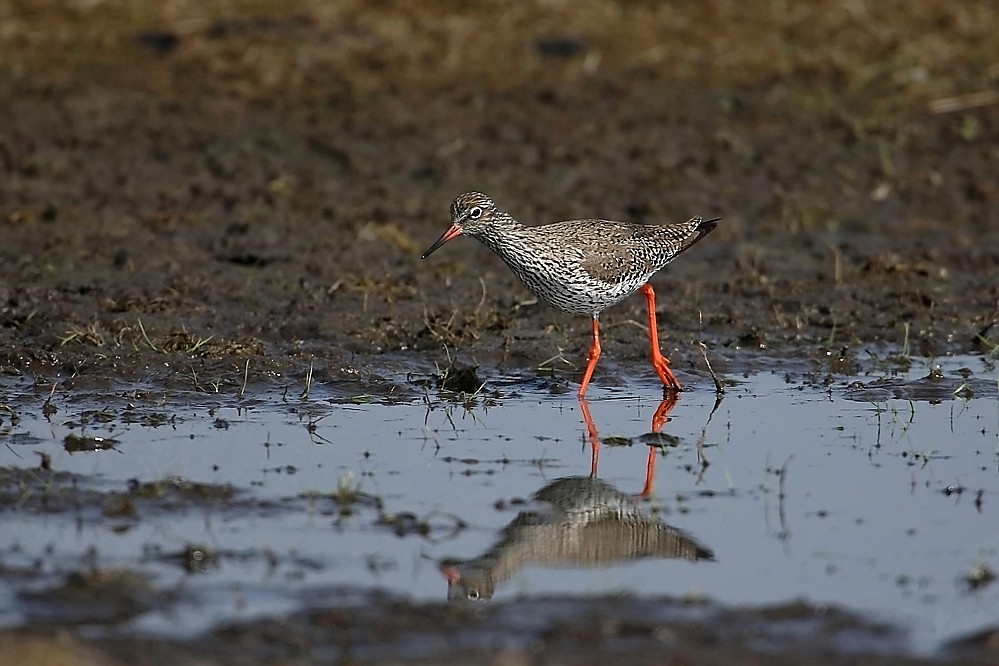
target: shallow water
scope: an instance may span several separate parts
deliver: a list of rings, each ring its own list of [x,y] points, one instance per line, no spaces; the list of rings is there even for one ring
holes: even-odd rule
[[[74,505],[44,506],[33,489],[3,510],[4,536],[0,541],[0,622],[6,626],[67,619],[64,605],[46,603],[46,592],[72,571],[123,566],[150,576],[153,588],[176,595],[116,625],[124,629],[184,636],[221,623],[314,605],[364,603],[364,590],[383,589],[419,600],[447,599],[447,574],[488,552],[500,539],[500,531],[530,512],[534,522],[554,522],[550,508],[529,498],[562,478],[589,478],[594,461],[586,422],[574,395],[552,396],[536,379],[494,378],[501,397],[459,403],[330,404],[316,387],[306,402],[272,391],[245,398],[172,393],[165,395],[124,387],[97,400],[91,393],[79,402],[59,391],[51,400],[57,411],[46,418],[40,408],[48,392],[23,383],[6,385],[3,399],[18,419],[2,414],[0,467],[36,468],[43,452],[54,470],[75,473],[75,488],[97,491]],[[980,566],[999,571],[999,538],[995,508],[999,502],[999,408],[996,367],[984,358],[943,358],[940,378],[929,378],[929,364],[828,381],[787,373],[734,377],[719,405],[708,381],[683,393],[659,439],[645,438],[658,405],[658,388],[649,382],[623,389],[590,388],[588,408],[601,439],[595,476],[621,493],[615,498],[684,533],[715,558],[692,561],[655,555],[594,566],[538,565],[557,556],[534,549],[495,583],[495,601],[552,594],[704,598],[728,606],[758,606],[798,599],[855,610],[910,630],[910,646],[918,653],[996,621],[999,584],[972,588],[965,580]],[[175,477],[188,482],[234,486],[234,496],[135,502],[135,512],[109,512],[114,496],[128,493],[130,479],[145,484]],[[107,450],[68,452],[66,435],[114,438]],[[179,555],[195,543],[213,555],[202,567]],[[359,491],[348,511],[330,496]],[[655,453],[651,487],[645,487],[649,450]],[[507,541],[529,538],[514,528]]]

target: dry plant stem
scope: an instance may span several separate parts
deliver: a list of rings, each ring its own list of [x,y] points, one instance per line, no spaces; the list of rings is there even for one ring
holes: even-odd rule
[[[310,362],[310,366],[307,374],[304,388],[300,395],[300,400],[307,400],[310,393],[312,380],[313,376],[314,366],[314,360]]]
[[[786,459],[781,468],[779,476],[778,501],[779,507],[779,514],[781,526],[781,535],[785,540],[790,534],[787,524],[785,506],[785,487],[787,474],[790,462],[793,460],[794,456],[793,454]]]
[[[715,386],[716,394],[720,396],[724,394],[724,388],[712,367],[709,360],[706,352],[707,346],[702,342],[698,342],[700,349],[707,368],[713,381]]]
[[[241,399],[245,395],[246,387],[248,380],[248,374],[250,359],[247,359],[245,365],[244,372],[244,376],[243,383],[238,395]]]
[[[929,110],[931,114],[943,114],[950,113],[999,104],[999,91],[993,90],[988,90],[958,96],[935,99],[929,103]]]

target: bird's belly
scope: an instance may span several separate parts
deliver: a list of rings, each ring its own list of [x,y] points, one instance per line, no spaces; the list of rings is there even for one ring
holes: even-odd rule
[[[535,266],[531,272],[514,271],[527,288],[540,300],[550,306],[567,313],[593,316],[618,303],[636,291],[647,280],[636,280],[618,283],[607,283],[593,278],[581,270],[557,270],[556,266],[550,270]]]

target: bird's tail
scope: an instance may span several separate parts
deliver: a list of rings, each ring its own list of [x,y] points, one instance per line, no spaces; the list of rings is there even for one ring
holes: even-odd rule
[[[684,252],[703,238],[714,229],[722,218],[714,218],[706,220],[699,216],[689,219],[688,224],[693,225],[693,233],[684,240],[677,254]]]

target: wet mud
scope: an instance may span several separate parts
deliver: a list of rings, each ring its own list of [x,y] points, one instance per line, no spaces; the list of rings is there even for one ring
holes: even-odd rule
[[[12,2],[0,9],[0,368],[10,382],[31,386],[29,402],[0,397],[0,441],[21,451],[32,444],[15,425],[23,410],[79,420],[83,428],[62,442],[72,455],[115,455],[115,433],[94,435],[85,426],[115,422],[170,428],[176,392],[275,402],[321,390],[331,401],[494,400],[523,391],[574,392],[589,341],[589,323],[536,303],[496,257],[470,239],[457,239],[423,262],[419,255],[448,224],[448,204],[463,191],[482,190],[524,223],[588,217],[671,223],[699,215],[724,218],[714,233],[656,277],[662,345],[683,383],[711,385],[701,346],[719,376],[787,370],[817,386],[865,371],[909,367],[913,358],[996,353],[999,336],[999,21],[991,2],[774,5],[768,2],[631,5],[596,1],[575,4],[299,3],[292,12],[249,0],[222,5]],[[93,663],[292,663],[339,658],[385,663],[405,657],[430,663],[582,661],[612,649],[623,663],[707,661],[717,663],[917,662],[900,651],[842,652],[841,636],[891,631],[844,613],[802,605],[742,613],[711,607],[688,616],[682,601],[666,602],[667,617],[644,618],[641,606],[616,600],[519,602],[482,612],[375,596],[354,613],[330,608],[213,629],[197,641],[121,637],[97,644],[75,632],[76,624],[115,623],[171,602],[171,593],[136,572],[79,565],[60,585],[23,593],[17,603],[44,605],[39,619],[0,633],[0,662]],[[52,469],[42,456],[0,473],[0,500],[5,508],[127,525],[152,512],[182,512],[191,506],[246,512],[297,511],[313,497],[291,498],[288,505],[243,496],[240,489],[172,478],[111,488]],[[649,377],[641,298],[632,298],[602,315],[604,353],[594,384],[619,387],[643,373]],[[930,373],[917,383],[883,376],[846,387],[850,401],[943,400],[994,393],[995,382],[975,375],[959,387]],[[384,515],[376,497],[326,496],[330,512],[367,511],[402,536],[447,528],[421,518]],[[175,543],[157,556],[194,571],[225,558],[269,556]],[[939,661],[996,659],[994,633],[945,649]],[[521,632],[520,614],[540,618],[529,634],[496,653],[480,643]],[[112,411],[66,409],[113,392]],[[7,580],[36,574],[3,567]],[[423,648],[409,653],[414,632]]]

